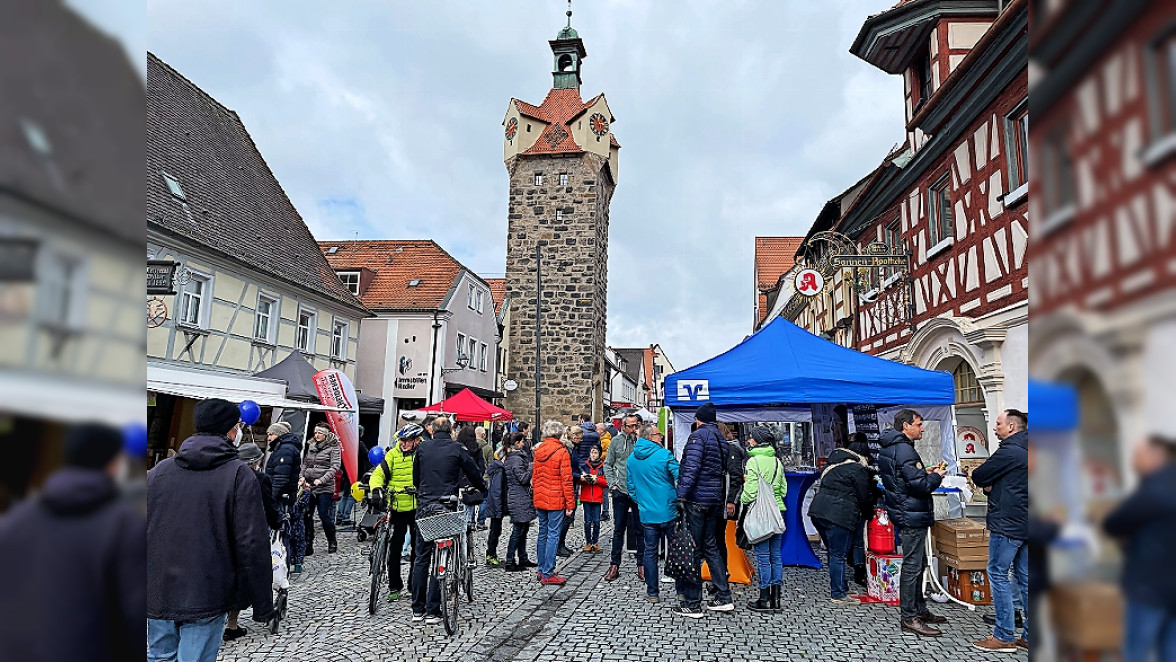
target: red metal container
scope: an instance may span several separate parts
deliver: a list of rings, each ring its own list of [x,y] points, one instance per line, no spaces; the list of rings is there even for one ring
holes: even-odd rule
[[[867,524],[868,544],[870,551],[880,554],[889,554],[895,550],[895,530],[884,509],[876,509],[875,517]]]

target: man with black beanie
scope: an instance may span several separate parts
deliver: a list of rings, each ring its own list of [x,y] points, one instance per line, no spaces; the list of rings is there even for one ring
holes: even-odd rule
[[[240,420],[237,405],[217,398],[198,402],[194,414],[196,433],[183,442],[177,455],[160,463],[148,473],[147,534],[147,662],[158,660],[213,662],[218,655],[228,611],[253,607],[253,621],[268,622],[273,614],[269,536],[259,484],[249,466],[240,460],[230,440]]]
[[[119,661],[137,659],[144,637],[145,592],[141,574],[144,561],[144,521],[141,512],[120,495],[115,481],[124,469],[123,438],[119,430],[96,424],[74,426],[67,433],[64,445],[65,466],[50,476],[39,495],[16,506],[0,521],[0,562],[9,569],[0,596],[0,633],[5,659],[33,662],[69,660]],[[45,626],[51,622],[54,636],[46,636]],[[67,596],[68,608],[63,608],[60,596]]]

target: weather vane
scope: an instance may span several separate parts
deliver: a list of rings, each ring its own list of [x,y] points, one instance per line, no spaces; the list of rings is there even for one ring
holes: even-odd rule
[[[568,18],[568,22],[567,27],[569,28],[571,27],[572,7],[572,0],[568,0],[568,9],[566,13]]]

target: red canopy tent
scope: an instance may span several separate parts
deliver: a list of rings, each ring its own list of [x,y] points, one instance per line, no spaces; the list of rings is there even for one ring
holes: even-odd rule
[[[421,411],[432,413],[441,413],[454,415],[458,421],[469,422],[492,421],[496,422],[513,420],[513,413],[497,406],[482,399],[467,388],[451,397],[422,409]]]

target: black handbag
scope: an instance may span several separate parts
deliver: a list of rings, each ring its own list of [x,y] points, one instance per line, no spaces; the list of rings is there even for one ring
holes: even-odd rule
[[[462,496],[462,503],[467,506],[474,506],[481,505],[486,499],[485,493],[477,490],[466,490]]]
[[[676,524],[675,530],[669,541],[666,556],[664,574],[679,580],[695,583],[701,583],[701,570],[696,561],[696,544],[684,523],[684,518],[679,518]]]

